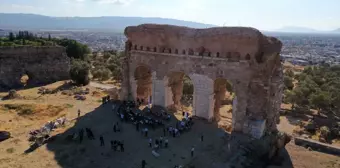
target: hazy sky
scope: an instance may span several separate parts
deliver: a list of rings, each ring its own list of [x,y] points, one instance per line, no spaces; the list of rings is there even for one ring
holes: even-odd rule
[[[287,26],[295,26],[308,27],[323,30],[328,30],[340,28],[340,0],[0,0],[0,12],[11,13],[30,13],[41,14],[51,16],[132,16],[155,17],[172,18],[176,19],[194,21],[218,25],[233,26],[250,26],[265,30],[271,30]]]

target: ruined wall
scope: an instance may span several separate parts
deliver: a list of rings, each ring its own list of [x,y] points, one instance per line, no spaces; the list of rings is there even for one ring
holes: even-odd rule
[[[260,137],[264,131],[269,131],[276,130],[276,120],[278,117],[279,108],[282,98],[282,71],[279,56],[282,47],[282,43],[275,38],[266,36],[257,30],[252,28],[238,27],[222,27],[203,29],[196,29],[167,25],[161,25],[145,24],[143,25],[127,27],[125,30],[125,34],[128,38],[126,50],[126,75],[133,76],[132,71],[141,65],[146,66],[155,74],[154,80],[158,80],[157,87],[167,89],[161,81],[166,76],[173,72],[182,72],[190,77],[194,84],[194,113],[199,116],[210,119],[213,115],[215,101],[214,98],[214,86],[213,81],[219,78],[228,79],[233,85],[236,96],[233,102],[233,131],[238,131],[250,134],[259,134]],[[164,95],[159,92],[156,95],[160,96],[163,101],[169,94]],[[127,93],[129,87],[122,87],[123,93]],[[255,123],[265,127],[257,128]],[[122,81],[130,80],[127,76]],[[134,82],[127,81],[130,85]]]
[[[19,88],[23,86],[20,82],[20,78],[25,74],[29,76],[28,85],[34,85],[51,83],[57,81],[62,80],[69,79],[70,60],[67,56],[65,48],[61,47],[44,47],[22,46],[16,47],[0,47],[0,90],[6,90],[10,89]]]

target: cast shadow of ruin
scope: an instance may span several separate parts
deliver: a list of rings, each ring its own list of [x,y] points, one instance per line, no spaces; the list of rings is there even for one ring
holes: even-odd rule
[[[124,32],[128,39],[125,48],[125,56],[122,60],[122,83],[120,99],[125,100],[134,100],[141,99],[162,107],[178,106],[182,96],[183,86],[183,76],[187,75],[193,83],[193,110],[192,115],[205,120],[194,120],[194,124],[190,131],[184,133],[178,138],[169,137],[169,149],[159,149],[160,157],[155,157],[148,146],[148,138],[143,137],[131,124],[120,123],[123,129],[122,133],[112,133],[113,124],[117,122],[116,114],[112,112],[111,105],[106,104],[78,119],[74,127],[57,136],[54,141],[47,144],[47,148],[55,153],[55,157],[62,167],[110,167],[129,168],[140,167],[142,159],[147,162],[147,167],[161,168],[172,167],[179,165],[198,168],[241,167],[265,167],[271,164],[271,158],[279,153],[277,165],[288,163],[283,167],[292,167],[289,157],[286,152],[277,152],[291,140],[284,134],[278,133],[276,125],[279,120],[279,110],[282,99],[283,85],[283,76],[279,53],[283,44],[275,38],[265,36],[256,29],[240,27],[221,27],[205,29],[195,29],[166,25],[159,25],[145,24],[143,25],[127,27]],[[231,82],[235,96],[232,101],[232,134],[227,134],[215,124],[207,122],[219,117],[217,113],[221,104],[219,96],[224,90],[215,88],[225,88],[225,79]],[[83,144],[67,143],[63,140],[79,129],[87,127],[93,130],[97,140],[84,140]],[[123,141],[126,150],[122,152],[113,152],[109,146],[111,140]],[[161,128],[154,131],[150,131],[149,135],[153,140],[163,135]],[[98,138],[99,134],[105,138],[106,147],[101,147]],[[204,135],[204,142],[200,141],[200,135]],[[172,122],[177,122],[174,114]],[[190,151],[194,147],[194,156]]]
[[[250,140],[242,135],[234,134],[230,134],[217,127],[216,123],[210,123],[205,120],[199,119],[193,119],[194,124],[190,130],[184,132],[179,136],[175,138],[167,132],[164,138],[169,140],[169,148],[162,147],[158,151],[159,157],[152,156],[152,149],[148,146],[149,138],[156,139],[163,135],[163,126],[155,127],[155,131],[149,126],[148,138],[144,136],[141,131],[144,126],[140,126],[140,130],[136,131],[136,126],[130,122],[122,122],[117,115],[112,109],[112,104],[108,103],[100,106],[93,111],[86,114],[76,120],[74,126],[64,132],[53,137],[53,141],[47,143],[47,149],[53,152],[59,165],[64,168],[90,168],[94,167],[103,168],[113,167],[126,168],[137,168],[141,167],[141,161],[144,160],[148,163],[146,167],[163,168],[172,168],[176,165],[182,165],[186,167],[204,168],[209,167],[225,167],[230,161],[237,162],[245,162],[244,160],[234,161],[235,157],[239,152],[232,151],[241,151]],[[265,167],[268,165],[277,165],[287,167],[292,167],[287,151],[283,148],[272,162],[257,156],[252,156],[248,157],[249,165],[244,164],[244,167]],[[78,133],[80,129],[84,129],[89,127],[95,136],[95,140],[88,139],[85,131],[83,141],[79,144],[79,138],[72,140],[67,139],[74,133]],[[110,140],[118,140],[124,143],[125,152],[112,151],[110,144]],[[171,121],[164,121],[165,125],[175,126],[177,120],[175,115],[170,113],[171,117]],[[118,122],[122,132],[113,132],[113,125]],[[103,136],[104,140],[105,146],[100,146],[99,136]],[[190,152],[193,145],[196,150],[192,158]],[[201,135],[205,135],[202,143],[201,139]],[[253,157],[259,160],[252,160],[251,157]],[[258,153],[255,150],[253,154]]]

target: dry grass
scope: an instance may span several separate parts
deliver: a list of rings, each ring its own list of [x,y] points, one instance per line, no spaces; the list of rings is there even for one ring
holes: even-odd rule
[[[36,120],[44,118],[48,118],[60,116],[60,115],[69,105],[58,106],[42,104],[2,104],[1,103],[0,108],[4,111],[12,113],[15,113],[20,116],[28,118],[32,120]]]

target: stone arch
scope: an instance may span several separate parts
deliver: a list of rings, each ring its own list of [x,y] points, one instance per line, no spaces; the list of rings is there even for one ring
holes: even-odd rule
[[[226,79],[227,78],[216,78],[214,81],[214,119],[221,125],[231,131],[232,125],[232,102],[235,95],[235,93],[233,90],[233,85],[231,81]]]
[[[152,93],[152,72],[150,67],[146,65],[142,64],[140,64],[135,68],[134,72],[134,76],[132,84],[133,86],[131,87],[135,87],[133,90],[135,99],[143,100],[144,103],[147,103],[149,99],[150,100]]]
[[[167,98],[166,99],[166,106],[169,106],[174,109],[179,110],[184,110],[182,105],[189,106],[188,101],[190,101],[191,99],[191,103],[192,105],[192,99],[193,89],[192,81],[189,76],[184,73],[186,72],[180,71],[169,71],[166,76],[166,80],[167,86],[165,86],[170,88],[165,92],[169,92],[165,94]],[[188,79],[189,81],[186,80]],[[191,87],[190,85],[191,82]],[[191,98],[190,96],[191,93]]]

